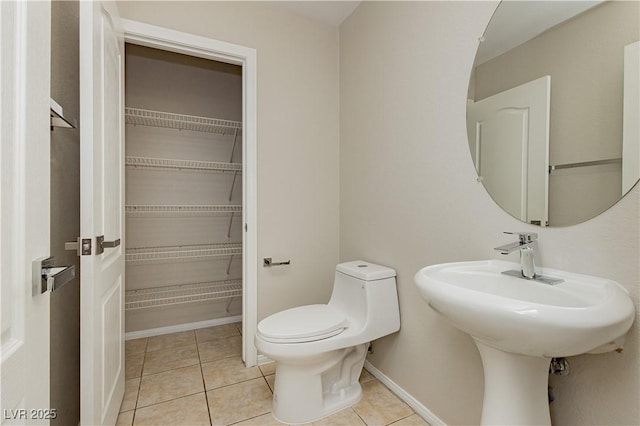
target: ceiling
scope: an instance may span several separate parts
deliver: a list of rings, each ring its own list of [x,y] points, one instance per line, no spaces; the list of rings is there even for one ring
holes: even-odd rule
[[[299,15],[305,16],[335,26],[339,26],[357,7],[362,1],[274,1],[270,4],[287,9]]]
[[[487,32],[477,63],[481,63],[499,55],[524,42],[540,34],[550,28],[602,2],[603,0],[539,1],[525,1],[503,1],[490,22],[490,31]],[[307,0],[271,1],[271,5],[289,10],[294,13],[335,26],[340,26],[345,19],[360,5],[361,1]]]

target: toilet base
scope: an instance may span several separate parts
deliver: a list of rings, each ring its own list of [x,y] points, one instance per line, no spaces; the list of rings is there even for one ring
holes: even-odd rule
[[[272,409],[273,417],[286,424],[301,424],[316,421],[340,410],[351,406],[360,400],[362,391],[359,381],[360,376],[369,343],[326,353],[305,362],[277,362]]]
[[[324,403],[321,410],[315,410],[313,414],[311,411],[296,413],[289,417],[292,413],[287,409],[276,403],[275,394],[272,409],[272,416],[279,422],[291,425],[304,424],[320,420],[337,412],[343,409],[348,408],[355,404],[361,399],[362,393],[360,384],[356,383],[345,391],[344,395],[325,395]],[[305,420],[296,419],[299,415],[304,416]]]

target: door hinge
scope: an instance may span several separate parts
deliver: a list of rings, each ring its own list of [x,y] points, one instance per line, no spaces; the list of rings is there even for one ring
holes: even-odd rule
[[[79,236],[75,242],[65,242],[65,250],[75,250],[78,256],[85,255],[92,255],[92,238],[81,239]]]

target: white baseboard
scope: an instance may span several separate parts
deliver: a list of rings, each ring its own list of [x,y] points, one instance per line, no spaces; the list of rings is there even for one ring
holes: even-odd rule
[[[446,426],[446,423],[438,417],[425,406],[417,400],[383,373],[375,367],[366,359],[364,366],[369,372],[393,392],[397,396],[406,403],[420,416],[428,423],[433,426]]]
[[[129,340],[141,338],[149,337],[178,332],[187,331],[233,323],[242,321],[242,315],[235,316],[203,321],[169,326],[151,329],[136,331],[125,333],[125,340]]]

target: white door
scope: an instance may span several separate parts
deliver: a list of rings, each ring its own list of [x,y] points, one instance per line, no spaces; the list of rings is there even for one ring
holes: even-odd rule
[[[117,416],[124,392],[124,312],[124,179],[123,78],[124,44],[116,6],[111,2],[80,2],[80,69],[81,219],[81,237],[93,239],[92,255],[81,255],[81,423],[85,425],[114,424]],[[105,244],[99,243],[102,236]]]
[[[468,105],[467,119],[469,138],[472,144],[472,153],[479,176],[490,194],[498,204],[511,214],[523,221],[547,226],[548,217],[549,118],[550,108],[550,75],[541,78]]]
[[[50,166],[50,133],[48,116],[50,93],[50,4],[46,2],[1,2],[0,7],[0,129],[1,133],[0,156],[0,303],[1,307],[0,382],[0,424],[47,423],[55,414],[49,405],[49,293],[32,293],[32,275],[31,264],[34,259],[48,256],[50,247]]]

